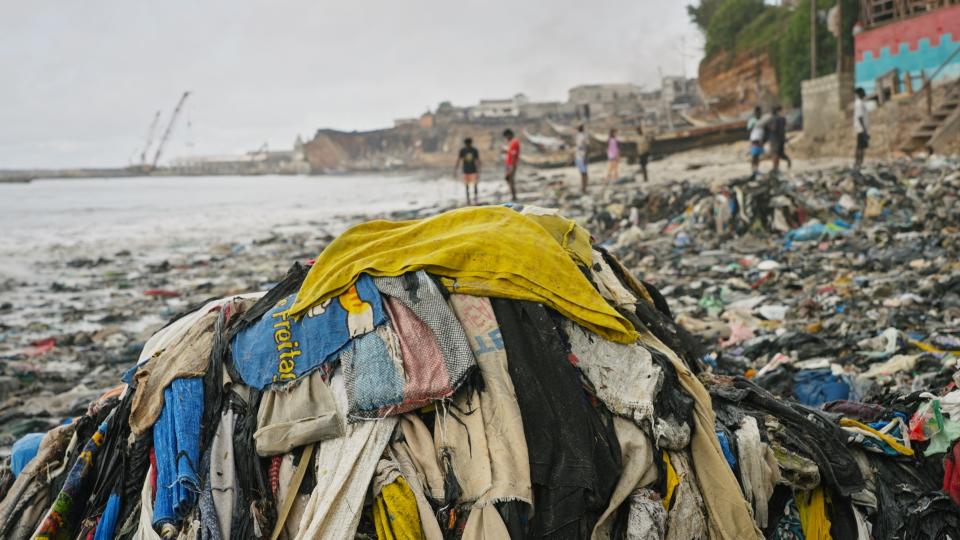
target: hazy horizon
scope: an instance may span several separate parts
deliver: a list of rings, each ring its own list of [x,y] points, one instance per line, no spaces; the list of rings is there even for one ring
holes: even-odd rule
[[[318,128],[361,130],[389,127],[395,118],[417,116],[446,99],[460,106],[522,92],[534,100],[565,100],[569,88],[581,83],[632,82],[650,89],[658,87],[660,75],[695,75],[703,40],[688,19],[684,2],[620,1],[599,5],[567,0],[522,2],[453,3],[431,0],[387,4],[310,2],[305,0],[281,0],[269,3],[212,1],[200,3],[140,4],[108,0],[68,3],[41,0],[0,6],[0,64],[6,83],[0,89],[0,168],[122,166],[140,154],[152,116],[161,109],[163,124],[185,89],[193,93],[164,153],[165,159],[186,155],[236,153],[256,149],[266,142],[273,149],[289,148],[298,134],[308,140]]]

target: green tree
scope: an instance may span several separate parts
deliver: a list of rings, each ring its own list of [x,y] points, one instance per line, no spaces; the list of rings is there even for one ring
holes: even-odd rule
[[[722,50],[731,51],[735,48],[740,31],[756,18],[762,14],[767,7],[762,0],[723,0],[709,19],[706,34],[706,51],[708,55]]]
[[[701,0],[697,5],[687,5],[686,8],[691,21],[699,27],[705,35],[711,19],[723,0]]]
[[[801,82],[810,78],[810,1],[802,1],[791,15],[785,31],[779,40],[776,64],[782,100],[797,107],[801,102]],[[836,37],[827,30],[825,15],[828,10],[836,5],[836,0],[817,0],[819,15],[816,28],[817,44],[817,57],[816,76],[821,76],[836,72],[837,63],[836,52]],[[844,16],[841,35],[844,39],[844,56],[853,56],[853,42],[851,30],[856,19],[858,6],[856,0],[842,0]]]

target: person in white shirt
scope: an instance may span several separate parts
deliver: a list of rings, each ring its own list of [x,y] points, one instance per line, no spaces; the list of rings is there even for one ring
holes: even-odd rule
[[[869,125],[868,112],[864,100],[866,94],[862,86],[855,89],[856,98],[854,104],[853,118],[854,124],[854,132],[856,136],[856,147],[854,169],[859,170],[863,163],[865,152],[869,145]]]

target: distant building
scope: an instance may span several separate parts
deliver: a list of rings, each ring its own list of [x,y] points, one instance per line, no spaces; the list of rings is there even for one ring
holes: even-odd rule
[[[420,121],[419,118],[401,118],[394,120],[394,127],[396,128],[416,126],[419,126]]]
[[[863,88],[869,93],[874,93],[877,79],[892,78],[898,86],[911,85],[914,91],[921,86],[921,74],[931,78],[937,71],[935,80],[960,77],[960,55],[950,56],[960,45],[960,4],[955,0],[931,0],[923,2],[909,2],[901,0],[861,0],[860,32],[855,33],[855,85]],[[893,88],[894,94],[902,88]]]
[[[692,106],[699,105],[701,101],[697,78],[687,78],[680,76],[667,76],[662,78],[661,87],[661,98],[664,102],[672,104],[675,108],[678,106]]]
[[[433,128],[435,123],[435,118],[434,114],[429,112],[422,114],[418,120],[418,124],[420,128],[427,129]]]
[[[501,99],[482,99],[477,106],[472,107],[468,109],[468,116],[472,119],[507,118],[518,117],[520,114],[520,108],[529,102],[528,98],[523,94],[517,94],[513,98]]]
[[[519,107],[519,113],[522,118],[534,120],[546,118],[555,119],[564,119],[575,116],[576,112],[576,107],[573,103],[554,101],[547,102],[527,102]]]
[[[643,90],[640,86],[627,83],[622,84],[596,84],[580,85],[569,90],[568,95],[569,102],[580,105],[587,104],[594,104],[611,103],[626,99],[636,99]]]
[[[634,116],[641,113],[640,96],[643,90],[640,86],[628,83],[619,84],[597,84],[581,85],[568,90],[568,102],[574,105],[581,116],[586,117],[625,116]]]

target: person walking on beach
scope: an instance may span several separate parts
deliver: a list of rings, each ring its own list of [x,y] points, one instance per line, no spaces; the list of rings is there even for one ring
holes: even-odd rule
[[[637,132],[640,137],[640,139],[637,144],[637,150],[640,167],[643,177],[645,183],[649,181],[647,168],[652,142],[650,136],[644,133],[642,125],[637,125]]]
[[[520,142],[512,130],[508,128],[503,133],[503,137],[508,141],[505,150],[505,157],[504,161],[505,169],[505,179],[509,186],[513,202],[517,200],[515,182],[515,176],[520,156]]]
[[[462,163],[462,169],[463,181],[465,186],[467,205],[471,204],[470,188],[473,187],[473,204],[478,204],[478,183],[481,164],[479,152],[473,145],[472,138],[468,137],[463,140],[464,147],[460,149],[457,161],[454,167],[454,174],[455,176]]]
[[[779,172],[779,164],[781,159],[787,162],[788,168],[792,168],[792,162],[785,152],[786,134],[786,119],[781,113],[783,108],[778,105],[772,108],[772,117],[769,122],[769,127],[768,131],[773,165],[772,172]]]
[[[610,129],[607,145],[607,157],[608,163],[605,181],[608,184],[611,180],[615,180],[619,179],[619,158],[620,156],[619,143],[616,137],[617,129]]]
[[[853,116],[854,124],[854,130],[856,137],[856,145],[854,170],[859,171],[863,163],[865,152],[869,145],[869,122],[867,109],[864,101],[866,94],[862,87],[857,87],[855,91],[856,98],[854,104],[854,112]]]
[[[758,174],[760,159],[763,153],[763,148],[765,131],[765,127],[762,121],[762,109],[758,105],[754,110],[754,116],[748,121],[747,126],[749,133],[752,174],[754,175]]]
[[[584,194],[587,192],[588,178],[588,155],[589,137],[585,130],[585,126],[581,123],[577,128],[577,132],[575,136],[575,164],[581,175],[581,187]]]

